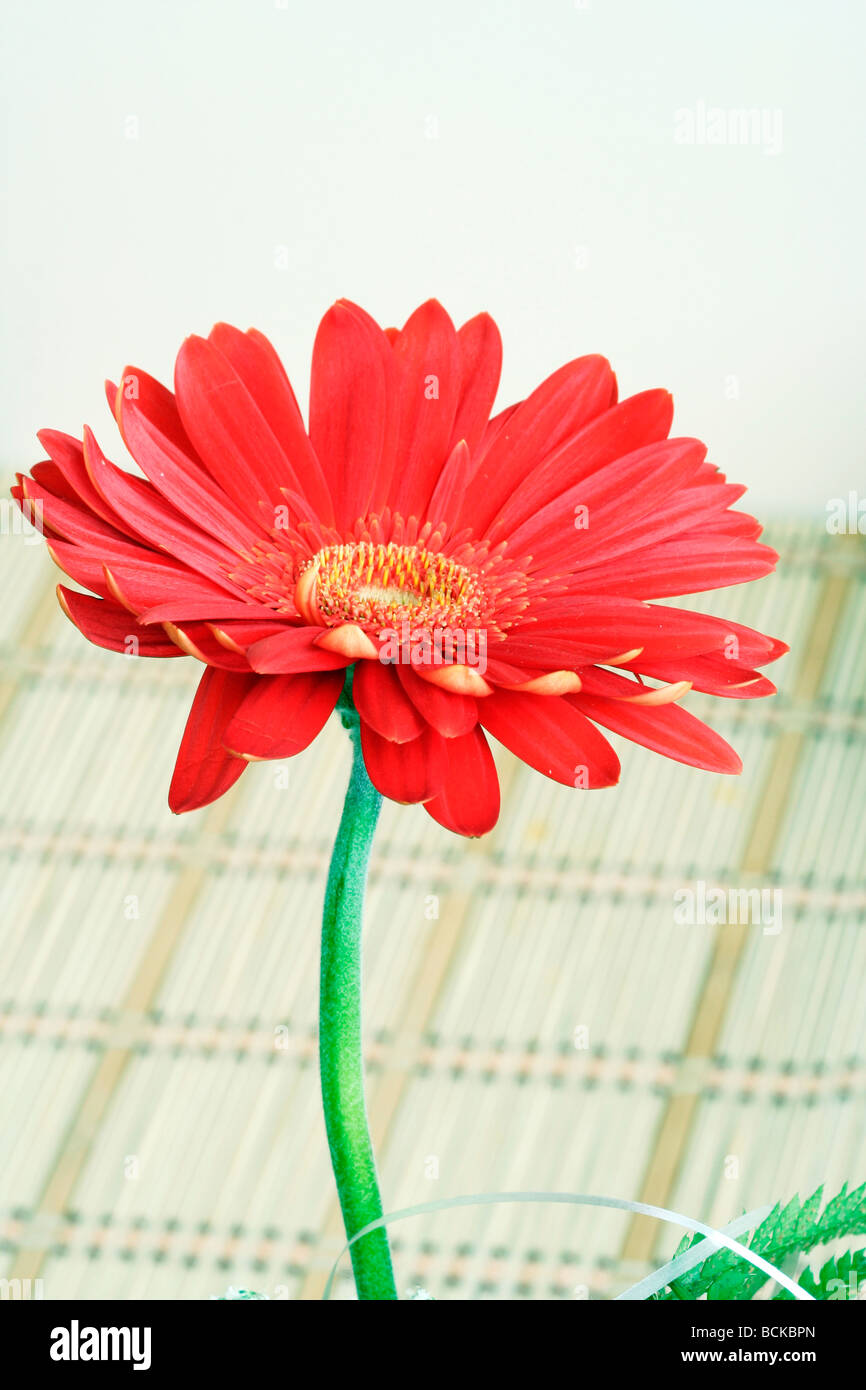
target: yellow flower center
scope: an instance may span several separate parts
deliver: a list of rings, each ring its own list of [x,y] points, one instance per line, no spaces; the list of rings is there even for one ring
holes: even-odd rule
[[[326,547],[315,555],[299,577],[295,600],[300,610],[314,614],[327,624],[349,622],[375,629],[392,626],[409,617],[416,626],[466,627],[481,620],[485,597],[477,575],[461,563],[418,546],[389,543],[360,542]]]

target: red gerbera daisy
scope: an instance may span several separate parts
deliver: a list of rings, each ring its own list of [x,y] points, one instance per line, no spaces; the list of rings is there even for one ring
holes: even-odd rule
[[[102,647],[156,657],[192,655],[205,666],[183,737],[169,795],[174,812],[213,802],[235,782],[251,759],[284,759],[308,746],[334,710],[350,666],[367,772],[379,792],[400,802],[422,802],[435,820],[460,834],[484,834],[497,820],[500,790],[485,730],[537,771],[569,786],[604,787],[619,780],[619,762],[598,724],[678,761],[719,772],[739,772],[739,758],[719,736],[676,703],[688,688],[734,698],[764,696],[775,688],[757,669],[787,650],[784,644],[738,624],[647,601],[724,586],[766,575],[778,557],[758,540],[760,524],[732,507],[745,489],[726,482],[697,439],[668,439],[673,405],[666,390],[650,390],[617,403],[616,379],[606,359],[587,355],[560,368],[522,402],[490,417],[499,378],[502,348],[495,322],[483,313],[458,330],[436,300],[420,306],[401,330],[383,330],[359,306],[340,300],[324,317],[315,340],[308,431],[280,359],[262,334],[218,324],[207,338],[189,337],[177,357],[174,395],[143,371],[129,368],[108,395],[125,443],[145,477],[109,462],[88,428],[82,442],[52,430],[38,436],[50,458],[19,479],[16,496],[39,519],[54,560],[88,595],[59,585],[60,602],[84,635]]]

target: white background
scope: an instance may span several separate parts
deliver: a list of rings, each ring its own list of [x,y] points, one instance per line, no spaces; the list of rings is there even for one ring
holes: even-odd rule
[[[33,432],[46,424],[76,432],[88,420],[106,446],[115,443],[101,384],[131,362],[168,379],[182,337],[222,319],[259,327],[274,338],[304,399],[315,323],[335,297],[355,298],[384,323],[401,323],[417,303],[435,294],[458,322],[485,307],[500,323],[506,345],[502,402],[521,396],[562,361],[591,350],[610,356],[625,394],[659,384],[674,390],[677,432],[700,435],[731,478],[750,483],[749,501],[761,513],[824,512],[828,499],[862,485],[863,145],[861,134],[865,7],[857,0],[728,0],[724,3],[544,0],[377,0],[303,4],[270,0],[155,0],[134,4],[93,0],[7,4],[4,86],[9,134],[7,268],[2,354],[4,469],[26,468],[40,456]],[[762,110],[781,124],[781,144],[679,144],[676,112],[706,108]]]

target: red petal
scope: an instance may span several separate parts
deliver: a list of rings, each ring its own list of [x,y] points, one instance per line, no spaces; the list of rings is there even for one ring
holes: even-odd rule
[[[665,439],[669,432],[673,415],[672,396],[665,390],[650,390],[626,399],[597,417],[529,474],[503,509],[503,528],[507,530],[513,546],[535,552],[536,539],[562,529],[563,518],[573,518],[575,505],[580,502],[583,481],[604,467],[642,447]]]
[[[140,545],[130,541],[128,534],[120,531],[98,517],[73,494],[75,501],[71,502],[50,491],[38,480],[46,474],[37,465],[32,471],[33,477],[21,476],[22,497],[36,506],[35,511],[27,511],[28,519],[38,516],[51,530],[68,540],[92,550],[103,550],[108,553],[133,555],[142,552]],[[60,474],[64,489],[69,488]]]
[[[429,520],[436,524],[457,515],[459,509],[459,505],[475,466],[466,441],[459,441],[454,447],[439,476],[426,509]]]
[[[661,543],[688,532],[695,534],[712,520],[717,534],[720,530],[729,535],[729,523],[735,519],[734,532],[754,538],[752,532],[759,523],[741,513],[734,513],[727,510],[746,490],[734,484],[716,485],[694,488],[688,482],[675,493],[658,500],[651,515],[643,511],[639,517],[633,512],[627,517],[615,516],[612,509],[604,516],[596,515],[597,525],[590,524],[592,536],[586,536],[586,545],[580,548],[578,570],[600,563],[608,565],[615,559]]]
[[[256,625],[261,629],[255,636],[261,637],[282,629],[284,624],[265,621],[265,615],[272,611],[254,602],[235,601],[226,595],[217,600],[213,596],[203,599],[186,596],[180,602],[176,600],[155,605],[140,612],[139,616],[142,623],[154,623],[166,621],[216,621],[224,625],[239,620],[247,627],[249,620],[259,620]]]
[[[563,697],[575,708],[610,730],[674,760],[711,771],[734,774],[742,771],[742,763],[735,751],[715,732],[677,704],[649,707],[626,703],[622,700],[580,694]]]
[[[67,480],[68,484],[93,513],[128,536],[133,535],[137,540],[138,532],[130,529],[116,511],[106,501],[93,484],[86,467],[82,442],[74,437],[52,430],[40,430],[37,436],[48,454]]]
[[[95,555],[78,546],[57,540],[53,538],[46,538],[46,547],[51,557],[61,570],[77,583],[106,599],[117,602],[107,586],[103,562]]]
[[[453,323],[441,304],[431,299],[417,309],[409,318],[393,347],[395,378],[400,410],[395,442],[399,471],[395,477],[391,501],[392,510],[406,517],[421,517],[425,511],[437,478],[450,451],[449,444],[462,376],[459,342]]]
[[[170,621],[164,621],[162,626],[169,637],[181,651],[206,665],[233,671],[250,671],[249,663],[244,654],[231,651],[217,641],[209,625],[203,622],[192,622],[179,625]]]
[[[640,670],[643,657],[663,660],[681,654],[702,653],[720,646],[730,635],[719,620],[700,613],[643,603],[633,599],[605,598],[578,593],[571,597],[550,602],[537,622],[528,621],[515,628],[501,648],[504,660],[546,670],[561,668],[575,670],[587,665],[608,662],[628,651],[640,648],[640,659],[634,658]]]
[[[376,496],[390,484],[393,449],[393,428],[386,430],[392,396],[388,370],[393,356],[390,344],[370,318],[351,305],[338,301],[320,322],[314,345],[311,380],[309,431],[311,442],[322,465],[339,527],[350,526],[373,505],[384,505],[387,497]]]
[[[657,518],[675,493],[682,489],[688,495],[687,485],[693,478],[706,454],[706,447],[699,440],[673,439],[649,445],[610,463],[595,472],[553,505],[558,509],[559,525],[553,524],[553,518],[536,518],[536,530],[524,527],[518,541],[511,542],[532,552],[536,570],[551,559],[559,561],[567,556],[573,569],[580,571],[599,561],[607,563],[612,552],[606,549],[605,537],[612,532],[627,531],[631,536],[631,550],[642,546],[641,525],[644,518]],[[573,497],[585,511],[586,529],[575,528]],[[689,507],[692,526],[700,515],[699,505],[696,499]]]
[[[502,359],[502,345],[498,327],[489,314],[481,313],[464,324],[458,331],[461,369],[460,395],[449,443],[452,449],[461,439],[465,441],[472,456],[476,456],[489,420],[499,383]]]
[[[477,725],[477,703],[474,698],[448,691],[420,678],[409,665],[401,663],[397,667],[397,673],[404,690],[425,721],[448,739],[468,734]]]
[[[666,660],[675,656],[719,652],[727,659],[758,667],[778,658],[788,650],[787,644],[730,620],[700,612],[628,598],[606,597],[578,593],[546,601],[541,619],[536,622],[526,621],[514,629],[503,649],[507,655],[519,649],[526,660],[550,670],[556,651],[574,654],[587,649],[596,651],[588,664],[602,660],[601,651],[606,652],[608,665],[615,646],[622,653],[632,647],[641,647],[641,658],[634,661],[640,670],[642,659]]]
[[[179,657],[183,654],[161,629],[142,629],[138,627],[128,611],[112,601],[91,597],[58,584],[57,591],[59,600],[65,613],[86,638],[96,645],[108,650],[144,657]]]
[[[617,756],[605,738],[579,712],[573,703],[577,696],[546,696],[497,690],[493,695],[479,702],[479,720],[498,740],[519,758],[544,775],[565,785],[596,788],[615,784],[619,780],[620,766]]]
[[[247,657],[254,670],[263,674],[291,674],[300,672],[341,669],[352,663],[350,658],[315,645],[315,639],[324,632],[320,626],[286,628],[277,634],[254,642],[247,650]]]
[[[695,691],[736,699],[754,699],[777,693],[774,684],[755,669],[746,667],[717,654],[682,657],[674,661],[645,663],[641,658],[636,659],[631,669],[639,669],[641,673],[666,682],[682,679],[688,680]]]
[[[301,492],[299,479],[250,392],[229,360],[211,343],[195,335],[184,341],[175,364],[175,386],[181,418],[199,456],[224,493],[252,520],[273,527],[276,507],[285,506],[284,487]]]
[[[507,688],[518,686],[538,676],[538,663],[534,663],[534,668],[521,668],[505,662],[497,658],[488,658],[485,677],[493,686],[503,686]],[[539,649],[539,662],[544,667],[549,668],[550,664],[546,647],[543,650]]]
[[[227,753],[222,745],[225,730],[245,697],[252,689],[257,679],[256,675],[228,672],[207,667],[202,675],[183,735],[169,792],[169,807],[175,813],[194,810],[217,799],[237,781],[246,766],[246,762]]]
[[[333,505],[321,466],[308,437],[298,403],[280,358],[268,339],[255,329],[245,333],[225,323],[218,323],[209,335],[209,339],[231,364],[244,384],[282,449],[298,480],[301,493],[321,521],[327,525],[333,524]]]
[[[491,418],[485,427],[482,438],[477,450],[476,464],[485,456],[508,422],[524,402],[518,401],[500,411],[497,415]]]
[[[127,366],[124,370],[119,393],[111,404],[119,426],[123,433],[125,401],[133,402],[136,408],[149,422],[154,430],[188,458],[200,470],[204,470],[201,461],[197,459],[194,447],[183,425],[174,394],[154,378],[139,368]]]
[[[255,643],[271,636],[277,635],[286,630],[286,622],[270,622],[265,619],[248,621],[241,617],[236,620],[208,622],[215,637],[226,645],[229,650],[244,652]]]
[[[104,570],[109,590],[133,612],[140,614],[159,605],[160,611],[170,611],[173,620],[183,620],[189,611],[200,610],[202,604],[207,605],[209,618],[218,619],[221,615],[221,605],[225,604],[231,612],[235,602],[221,589],[204,576],[155,556],[130,562],[107,555]]]
[[[129,527],[149,545],[169,553],[228,587],[222,567],[235,561],[239,550],[249,549],[257,536],[195,480],[189,460],[156,434],[130,401],[124,405],[124,433],[137,462],[160,483],[160,492],[153,484],[116,467],[102,452],[89,428],[84,431],[85,462],[93,485]],[[167,500],[163,492],[171,492],[185,515]],[[190,524],[184,517],[192,514],[200,524]]]
[[[716,636],[711,648],[722,650],[727,659],[757,666],[762,666],[777,659],[789,651],[788,645],[779,639],[775,639],[744,625],[719,617],[703,614],[704,622],[715,629]],[[665,608],[664,613],[678,611]]]
[[[306,748],[323,728],[335,707],[344,683],[344,674],[336,671],[288,676],[259,677],[228,726],[222,740],[226,747],[247,758],[276,759],[291,757]]]
[[[680,538],[617,559],[609,565],[602,564],[580,572],[570,583],[571,590],[589,593],[637,597],[647,599],[678,596],[695,592],[702,592],[759,578],[774,570],[778,554],[769,547],[750,541],[727,539],[722,543],[717,535]]]
[[[82,500],[66,478],[58,466],[52,460],[42,460],[31,467],[29,476],[54,497],[62,500],[80,509],[82,508]]]
[[[528,473],[569,438],[610,405],[615,382],[609,363],[600,356],[589,356],[565,365],[540,385],[514,413],[491,445],[467,489],[460,518],[462,524],[471,525],[477,535],[484,535]]]
[[[355,665],[352,696],[361,718],[381,736],[391,741],[402,744],[417,738],[426,728],[425,721],[414,704],[403,690],[395,670],[377,660],[362,660]]]
[[[161,432],[156,421],[145,414],[138,400],[121,396],[121,434],[130,452],[152,485],[149,490],[170,518],[195,518],[194,523],[185,527],[203,553],[222,563],[231,560],[239,550],[249,549],[262,535],[261,525],[253,525],[224,493],[188,445],[182,448],[168,435]],[[157,544],[167,548],[166,542],[145,512],[137,526],[146,525],[145,534]],[[92,473],[90,454],[86,446],[85,451],[89,469]],[[131,476],[118,470],[122,480]]]
[[[468,836],[480,836],[491,830],[497,821],[500,807],[500,790],[494,761],[488,744],[480,728],[464,736],[446,740],[445,747],[446,768],[445,779],[438,795],[425,803],[425,808],[432,818],[449,830]]]
[[[362,720],[361,725],[361,743],[365,763],[371,782],[381,794],[399,802],[408,804],[426,801],[440,791],[445,773],[444,750],[446,741],[430,727],[412,742],[398,744],[382,737]]]

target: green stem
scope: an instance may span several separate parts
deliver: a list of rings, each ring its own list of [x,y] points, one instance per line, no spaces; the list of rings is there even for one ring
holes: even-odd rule
[[[352,770],[328,874],[323,917],[320,988],[319,1048],[322,1096],[329,1147],[347,1238],[383,1214],[364,1096],[361,1002],[362,963],[361,942],[364,895],[370,851],[382,800],[370,781],[362,757],[358,716],[351,696],[351,668],[337,708],[354,745]],[[358,1297],[362,1300],[395,1300],[397,1296],[386,1230],[380,1227],[351,1246],[351,1256]]]

